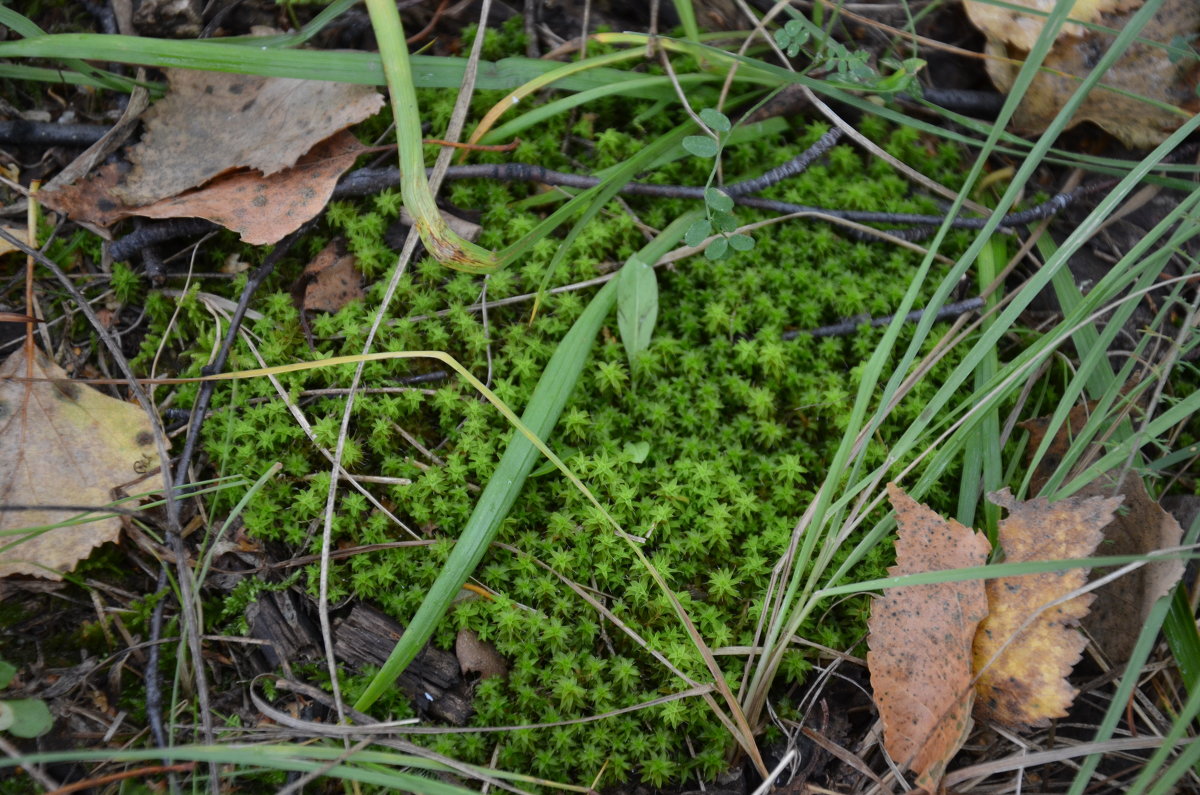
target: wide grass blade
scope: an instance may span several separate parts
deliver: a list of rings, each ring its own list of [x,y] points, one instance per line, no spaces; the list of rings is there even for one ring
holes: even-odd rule
[[[105,763],[128,762],[171,762],[194,761],[239,766],[245,775],[255,771],[273,770],[314,773],[345,781],[377,785],[396,791],[417,793],[421,795],[470,795],[476,791],[406,771],[411,768],[436,773],[459,772],[444,765],[420,756],[384,751],[366,751],[348,752],[344,749],[312,745],[281,745],[226,744],[214,746],[182,745],[167,749],[123,750],[114,749],[47,752],[0,759],[0,769],[26,764],[49,764],[91,761]],[[489,768],[480,773],[490,777],[524,779]]]
[[[79,58],[78,54],[64,51],[57,56],[68,67],[76,71],[79,76],[99,86],[127,92],[132,90],[136,83],[130,79],[99,70]],[[46,34],[33,22],[10,8],[0,5],[0,24],[8,27],[20,35],[27,37],[40,37]]]

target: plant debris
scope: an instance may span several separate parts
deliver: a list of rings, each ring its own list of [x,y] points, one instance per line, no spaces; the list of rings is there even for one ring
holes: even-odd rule
[[[383,97],[366,87],[327,82],[170,70],[171,94],[145,112],[146,133],[141,142],[129,150],[127,163],[107,164],[88,177],[41,194],[43,203],[76,219],[106,227],[132,215],[164,219],[190,217],[206,218],[239,233],[243,241],[255,245],[274,244],[323,210],[337,182],[365,149],[347,127],[378,112]]]
[[[142,206],[171,197],[236,168],[251,168],[267,176],[295,166],[302,155],[327,137],[375,114],[384,105],[382,96],[369,87],[338,83],[183,70],[167,70],[171,92],[144,115],[146,134],[130,152],[131,172],[114,191],[127,205]]]

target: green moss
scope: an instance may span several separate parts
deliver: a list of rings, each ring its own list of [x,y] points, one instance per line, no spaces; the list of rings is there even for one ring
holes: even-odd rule
[[[883,334],[867,328],[848,338],[781,340],[780,332],[895,310],[918,258],[887,244],[850,240],[837,227],[803,220],[763,229],[753,250],[716,263],[698,257],[658,271],[662,304],[653,342],[631,367],[610,319],[550,442],[630,533],[647,538],[644,549],[714,647],[752,644],[765,583],[819,482],[848,417],[861,363]],[[692,676],[705,677],[666,599],[602,518],[559,474],[530,479],[496,539],[515,549],[492,548],[475,576],[498,598],[465,602],[442,623],[436,641],[448,646],[461,626],[473,629],[511,660],[510,677],[478,684],[475,705],[478,725],[540,723],[626,707],[685,688],[635,641],[576,596],[561,578],[595,590],[612,612]],[[356,473],[407,479],[411,484],[366,484],[369,491],[407,524],[439,544],[358,555],[335,564],[331,599],[368,598],[402,621],[413,613],[473,508],[474,490],[490,477],[512,431],[498,414],[454,379],[357,397],[345,449],[345,466]],[[594,291],[543,296],[534,315],[532,301],[476,313],[485,279],[452,272],[426,258],[403,274],[376,349],[444,349],[481,378],[491,373],[494,390],[515,409],[522,409],[562,336]],[[587,784],[604,767],[602,786],[616,786],[633,774],[655,787],[720,771],[729,735],[702,702],[689,699],[575,728],[514,732],[500,744],[499,766]],[[202,446],[217,474],[256,474],[280,460],[284,470],[253,499],[243,516],[247,534],[306,554],[317,549],[309,524],[323,516],[329,468],[265,379],[217,387]],[[367,278],[367,297],[334,314],[311,317],[316,351],[308,350],[289,291],[305,264],[302,254],[286,258],[255,297],[257,347],[269,365],[358,352],[395,262],[382,234],[399,211],[396,192],[330,206],[322,236],[344,236]],[[523,151],[544,165],[575,171],[619,163],[683,118],[676,108],[616,97],[571,120],[555,117],[527,134]],[[544,239],[514,266],[486,280],[491,300],[595,278],[644,244],[643,231],[614,203],[583,230],[553,274],[546,273],[560,241]],[[889,166],[842,145],[823,163],[767,192],[773,198],[807,204],[909,212],[933,211]],[[223,331],[195,295],[200,288],[236,300],[240,281],[197,284],[179,301],[146,295],[149,329],[136,363],[145,371],[159,351],[185,375],[197,375]],[[512,242],[542,219],[548,208],[518,206],[535,188],[473,179],[448,186],[454,205],[483,212],[483,245],[497,247]],[[343,400],[309,392],[348,385],[352,367],[285,374],[278,378],[326,448],[336,445]],[[911,165],[952,186],[959,177],[956,152],[868,117],[862,132]],[[725,180],[753,176],[805,150],[827,128],[817,124],[729,149]],[[365,498],[346,489],[335,508],[334,537],[343,546],[387,542],[404,534]],[[830,647],[849,648],[864,634],[862,601],[847,601],[802,628],[802,634]],[[367,387],[398,387],[397,380],[445,369],[437,362],[408,360],[372,364],[365,369]],[[691,206],[684,201],[626,197],[639,221],[660,228]],[[488,762],[494,745],[476,736],[451,735],[432,741],[441,752],[474,762]],[[648,181],[703,185],[712,164],[690,157],[666,164]],[[486,35],[485,58],[521,50],[523,31],[516,21]],[[257,586],[243,584],[214,615],[225,631],[241,630],[239,615]],[[814,659],[800,650],[784,657],[783,680],[802,682]],[[878,431],[881,439],[900,432],[920,407],[910,400]],[[449,111],[445,92],[421,92],[435,128]],[[242,495],[233,488],[211,498],[212,514],[223,517]],[[569,122],[595,146],[563,153]],[[407,702],[397,695],[378,705],[379,714],[409,715]],[[721,655],[721,666],[732,681],[742,675],[743,659]],[[258,366],[243,341],[238,341],[232,366]],[[197,387],[185,384],[174,392],[175,406],[191,406]],[[316,593],[315,566],[296,573],[296,582]],[[887,562],[875,556],[860,570],[865,578],[880,573]],[[348,701],[366,686],[362,674],[344,683]],[[479,115],[500,97],[491,91],[473,103]],[[113,287],[134,294],[123,273],[113,272]],[[866,458],[880,461],[884,449],[873,445]],[[760,217],[739,208],[743,223]]]

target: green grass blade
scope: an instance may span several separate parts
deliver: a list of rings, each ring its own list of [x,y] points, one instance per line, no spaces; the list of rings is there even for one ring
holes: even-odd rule
[[[1175,658],[1182,678],[1189,693],[1196,693],[1200,688],[1200,634],[1188,600],[1186,589],[1177,586],[1170,611],[1164,623],[1164,634]]]
[[[605,85],[578,92],[538,105],[527,112],[490,130],[479,136],[479,143],[488,144],[504,142],[558,114],[563,113],[580,106],[613,95],[627,96],[634,95],[645,98],[675,99],[676,95],[669,78],[661,76],[642,76],[635,73],[622,72],[626,79],[615,80]],[[718,84],[721,78],[716,75],[698,74],[678,75],[679,83],[692,94],[707,84]]]
[[[558,66],[517,87],[486,112],[468,138],[466,143],[475,144],[486,135],[501,116],[513,108],[518,106],[521,100],[538,91],[571,76],[590,71],[597,68],[638,58],[639,53],[631,51],[617,51]]]
[[[685,35],[690,41],[698,41],[700,37],[700,32],[695,11],[692,0],[673,0],[673,4],[676,11],[680,18]]]
[[[1164,623],[1164,634],[1175,658],[1185,685],[1191,695],[1200,690],[1200,633],[1188,597],[1188,590],[1181,585],[1176,587],[1171,609]],[[1200,534],[1200,521],[1193,520],[1191,527],[1184,528],[1184,544],[1194,544]]]
[[[1105,715],[1095,733],[1093,740],[1102,741],[1111,738],[1126,715],[1126,709],[1138,685],[1145,663],[1156,642],[1158,631],[1169,611],[1173,599],[1169,596],[1158,599],[1150,612]],[[1169,754],[1173,753],[1200,711],[1200,691],[1194,690],[1170,729],[1162,739],[1162,744],[1145,764],[1140,775],[1128,792],[1142,793],[1164,764]],[[1067,795],[1082,795],[1095,785],[1094,774],[1101,759],[1101,755],[1091,755],[1081,763]],[[1160,787],[1164,781],[1173,781],[1185,773],[1200,757],[1190,756],[1185,750],[1159,780],[1154,792],[1165,792]],[[1188,751],[1198,750],[1194,739]]]
[[[328,25],[344,13],[358,4],[359,0],[335,0],[296,32],[267,36],[244,36],[226,37],[224,41],[247,41],[262,47],[277,48],[296,47],[310,41]]]
[[[838,545],[827,538],[842,524],[841,507],[854,497],[853,490],[844,491],[845,483],[871,484],[873,477],[858,479],[859,456],[851,466],[850,457],[860,433],[869,438],[883,420],[885,412],[877,411],[868,419],[867,408],[876,400],[875,389],[886,369],[893,373],[883,390],[884,395],[896,394],[935,322],[930,312],[919,323],[908,348],[898,362],[890,360],[905,312],[910,310],[947,230],[944,223],[930,245],[931,253],[925,258],[892,323],[866,366],[843,441],[830,465],[830,474],[801,523],[805,529],[798,553],[793,560],[778,618],[768,626],[763,655],[759,659],[745,703],[750,720],[756,720],[765,702],[766,694],[787,643],[780,640],[790,638],[815,607],[813,596]],[[1006,212],[1087,93],[1128,46],[1162,2],[1150,2],[1140,10],[1093,71],[1034,146],[986,225],[949,275],[943,279],[929,305],[939,307],[999,225],[1000,215]],[[1022,293],[958,366],[922,414],[896,445],[888,458],[898,460],[927,429],[940,410],[995,345],[999,335],[1015,321],[1017,314],[1040,288],[1030,284],[1028,295]],[[980,175],[986,157],[1001,137],[1001,131],[1036,74],[1066,16],[1067,6],[1059,3],[1017,77],[1012,90],[966,182],[968,189]],[[1149,166],[1144,162],[1132,169],[1129,175],[1101,204],[1122,199],[1135,184],[1131,175]],[[1170,137],[1171,147],[1194,126],[1195,118]],[[1090,230],[1085,223],[1071,237],[1076,249]],[[1048,265],[1033,280],[1048,281],[1054,271]],[[965,198],[964,190],[948,212],[956,215]],[[820,541],[824,541],[810,574],[807,570]],[[1155,163],[1168,149],[1166,143],[1154,151]],[[1098,208],[1091,218],[1101,217]]]
[[[367,5],[389,88],[397,137],[403,201],[429,254],[445,266],[471,273],[487,273],[496,270],[501,264],[493,252],[466,240],[451,229],[437,207],[425,169],[419,108],[413,80],[407,44],[397,9],[393,0],[367,0]]]
[[[399,146],[404,202],[413,215],[426,248],[439,262],[453,268],[473,273],[487,273],[514,261],[525,253],[529,246],[549,232],[575,209],[564,208],[547,219],[528,235],[497,254],[466,241],[449,229],[436,206],[425,175],[418,108],[408,53],[398,15],[388,0],[367,0],[377,38],[391,96]],[[553,69],[524,84],[498,104],[481,122],[471,140],[478,138],[501,112],[535,89],[605,65],[629,59],[638,53],[617,52]],[[583,215],[560,246],[548,272],[569,247],[571,242],[581,229],[619,189],[621,182],[610,180],[598,189]],[[663,148],[661,139],[654,148]]]
[[[0,78],[13,80],[75,85],[104,89],[113,88],[111,82],[82,72],[44,67],[27,66],[19,64],[0,63]],[[161,85],[148,81],[142,85],[161,92]],[[130,91],[135,81],[129,81],[128,87],[122,86],[119,90]]]
[[[998,506],[982,499],[983,495],[1003,486],[1002,460],[1000,446],[1000,430],[999,407],[993,407],[971,433],[973,440],[966,445],[957,514],[958,521],[966,527],[975,527],[975,511],[982,504],[984,517],[983,529],[994,546],[999,515]],[[980,252],[977,262],[977,283],[981,292],[991,286],[1002,267],[1007,255],[1007,247],[1003,238],[993,238]],[[998,353],[994,349],[981,360],[975,372],[976,387],[984,385],[994,376],[1000,366]],[[999,296],[994,294],[989,297],[985,310],[993,308],[999,301]],[[987,319],[984,324],[985,330],[994,321]]]

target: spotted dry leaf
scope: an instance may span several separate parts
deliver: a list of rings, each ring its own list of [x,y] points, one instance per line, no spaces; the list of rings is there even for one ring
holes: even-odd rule
[[[364,148],[352,133],[343,131],[317,145],[292,167],[264,176],[255,171],[242,171],[217,178],[200,189],[169,198],[148,206],[130,210],[131,214],[161,219],[189,217],[205,218],[238,233],[243,241],[252,245],[274,244],[324,210],[341,175],[352,166]]]
[[[888,588],[872,607],[867,660],[876,702],[883,722],[885,747],[894,760],[917,773],[917,784],[934,792],[949,762],[966,738],[971,726],[972,686],[972,643],[978,623],[987,615],[987,602],[981,580]],[[915,502],[893,483],[887,489],[897,518],[896,564],[887,571],[894,576],[985,565],[991,547],[984,536]]]
[[[356,256],[346,252],[344,243],[339,240],[332,240],[310,261],[292,289],[293,299],[299,309],[306,312],[337,312],[348,303],[363,297],[362,273],[358,270]]]
[[[181,69],[168,71],[169,93],[143,116],[147,133],[128,155],[133,169],[113,191],[129,206],[143,206],[181,193],[235,168],[253,168],[266,177],[295,165],[300,157],[329,136],[375,114],[383,105],[383,97],[370,87],[323,81],[230,74]]]

